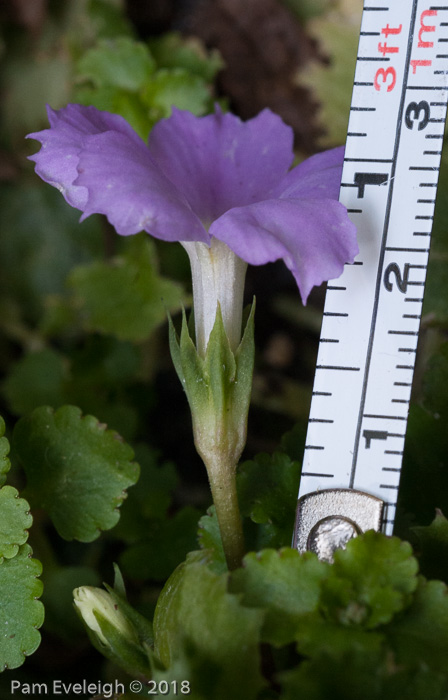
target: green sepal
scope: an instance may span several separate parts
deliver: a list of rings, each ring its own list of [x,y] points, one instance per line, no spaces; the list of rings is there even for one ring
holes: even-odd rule
[[[208,399],[207,376],[205,369],[204,362],[198,353],[190,335],[185,310],[183,310],[180,340],[180,358],[183,381],[183,385],[186,392],[189,403],[192,410],[198,410],[207,403]]]
[[[239,408],[241,415],[243,412],[247,414],[249,407],[252,385],[255,352],[254,333],[254,325],[256,302],[254,297],[241,342],[235,353],[236,367],[236,376],[233,389],[233,398],[235,405]]]
[[[146,678],[150,677],[151,671],[146,650],[144,647],[133,643],[124,638],[104,616],[95,611],[94,614],[102,631],[108,642],[107,646],[102,643],[95,634],[86,626],[87,633],[92,644],[98,651],[129,674],[133,676],[142,676]]]
[[[167,313],[168,325],[169,347],[172,360],[177,374],[181,383],[184,385],[184,376],[182,368],[181,356],[180,349],[179,338],[173,323],[172,318],[170,313]]]
[[[193,411],[193,406],[200,405],[207,401],[207,391],[204,382],[205,378],[204,367],[204,361],[199,356],[190,335],[188,323],[186,317],[185,308],[182,311],[182,322],[180,339],[175,329],[171,316],[168,313],[169,333],[169,344],[172,360],[177,374],[184,388],[190,405]]]
[[[224,326],[220,305],[218,304],[214,326],[210,335],[205,357],[204,366],[205,375],[208,380],[209,396],[209,400],[214,416],[225,416],[230,403],[236,377],[236,364],[235,357],[231,350],[229,342]]]
[[[127,600],[126,590],[124,581],[123,576],[119,567],[117,563],[113,562],[114,574],[114,580],[113,591],[118,595],[125,600]]]
[[[214,325],[210,335],[204,360],[200,357],[190,335],[185,313],[183,314],[180,338],[176,334],[171,318],[169,318],[169,337],[171,354],[176,371],[187,395],[192,414],[196,445],[203,456],[217,447],[217,439],[237,461],[244,445],[247,416],[250,400],[254,360],[254,322],[255,304],[254,300],[241,342],[235,353],[231,350],[225,329],[219,304]]]
[[[152,623],[134,608],[130,604],[124,596],[119,593],[114,589],[104,582],[104,586],[112,598],[123,614],[131,624],[135,630],[141,645],[146,647],[153,644],[153,627]]]
[[[149,678],[151,673],[148,657],[148,649],[153,645],[153,630],[152,623],[131,606],[125,598],[111,587],[104,583],[107,593],[107,597],[110,601],[109,605],[113,618],[118,614],[120,622],[119,626],[113,623],[109,616],[94,606],[90,613],[95,618],[101,632],[102,638],[98,630],[92,629],[91,622],[83,615],[83,606],[79,607],[75,602],[74,608],[84,627],[94,647],[107,658],[131,675]],[[92,589],[99,600],[99,607],[101,607],[101,598],[105,595],[103,589]],[[117,567],[115,573],[117,577]]]

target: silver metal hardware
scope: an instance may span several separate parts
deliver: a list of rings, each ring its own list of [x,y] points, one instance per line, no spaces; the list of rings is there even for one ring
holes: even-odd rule
[[[298,504],[294,537],[294,545],[300,552],[313,551],[324,561],[332,562],[334,551],[339,548],[344,548],[349,540],[367,530],[372,529],[379,531],[382,523],[383,503],[380,498],[352,489],[328,489],[309,493],[300,498]]]

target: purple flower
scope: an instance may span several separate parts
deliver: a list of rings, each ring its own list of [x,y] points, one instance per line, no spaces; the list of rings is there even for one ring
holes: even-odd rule
[[[340,275],[346,262],[353,262],[358,250],[354,227],[338,197],[343,156],[342,148],[315,155],[291,170],[293,158],[293,131],[276,115],[266,109],[247,122],[217,109],[213,115],[200,117],[175,109],[171,117],[155,124],[147,146],[122,117],[79,105],[69,105],[58,111],[48,110],[50,129],[28,135],[42,143],[41,151],[31,157],[41,178],[59,189],[69,204],[81,210],[83,219],[93,213],[104,213],[120,235],[131,235],[143,230],[160,239],[183,242],[192,262],[195,302],[202,294],[202,304],[211,308],[203,314],[216,314],[216,302],[220,300],[224,322],[242,297],[246,263],[259,265],[282,258],[296,279],[304,304],[313,286]],[[238,318],[227,324],[232,347],[239,341]],[[198,342],[205,349],[211,326],[195,319],[202,339]]]

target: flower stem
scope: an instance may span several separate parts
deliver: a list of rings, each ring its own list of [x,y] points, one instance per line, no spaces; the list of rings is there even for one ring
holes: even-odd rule
[[[211,464],[208,459],[206,465],[212,494],[218,520],[224,552],[229,570],[233,570],[241,566],[242,561],[245,551],[241,516],[239,509],[236,487],[236,466],[225,463],[215,462]]]

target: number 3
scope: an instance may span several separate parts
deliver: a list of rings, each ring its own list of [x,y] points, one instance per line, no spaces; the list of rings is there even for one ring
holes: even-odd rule
[[[380,91],[381,87],[381,84],[385,84],[388,80],[389,76],[391,76],[391,82],[387,86],[387,90],[388,92],[392,91],[395,86],[396,82],[396,70],[392,67],[388,67],[386,70],[383,68],[378,69],[375,75],[374,82],[374,86],[377,91]],[[381,77],[382,78],[381,83],[377,80]]]
[[[421,101],[417,104],[416,102],[411,102],[406,109],[405,118],[405,123],[407,128],[412,130],[415,122],[418,122],[418,130],[423,130],[428,125],[430,117],[430,105],[425,101]],[[423,111],[423,118],[420,120],[420,115]]]

